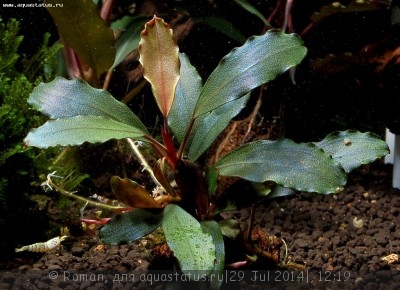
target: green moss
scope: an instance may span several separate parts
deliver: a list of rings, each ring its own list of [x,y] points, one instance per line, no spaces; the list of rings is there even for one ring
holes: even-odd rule
[[[11,19],[7,23],[3,23],[0,18],[0,127],[2,128],[0,132],[0,171],[1,175],[0,186],[0,209],[4,209],[8,192],[15,191],[16,187],[23,186],[21,180],[28,176],[32,171],[33,160],[42,152],[36,149],[24,147],[23,139],[32,127],[37,127],[44,122],[44,116],[40,113],[32,109],[26,101],[33,88],[43,81],[55,77],[56,67],[56,55],[62,46],[58,44],[52,46],[49,44],[50,34],[45,34],[42,46],[34,56],[30,59],[25,58],[18,53],[18,49],[24,37],[19,34],[20,25],[15,19]],[[49,164],[48,158],[42,160]]]
[[[18,36],[19,30],[19,23],[14,19],[10,19],[6,26],[4,23],[0,23],[0,72],[4,72],[8,75],[14,75],[15,73],[14,68],[15,64],[19,58],[19,54],[17,52],[19,46],[23,40],[23,36]]]
[[[22,59],[18,53],[18,48],[23,38],[22,36],[18,36],[19,29],[19,25],[16,20],[10,19],[7,24],[1,23],[0,28],[0,125],[2,129],[0,133],[0,166],[4,165],[7,159],[17,153],[32,149],[24,149],[22,142],[23,138],[28,132],[30,128],[39,126],[43,121],[43,116],[31,108],[26,101],[33,88],[43,80],[44,73],[43,71],[45,64],[49,64],[61,46],[57,45],[49,48],[49,34],[45,35],[43,44],[40,50],[30,60]],[[20,59],[23,63],[24,69],[22,72],[17,69],[17,63]]]

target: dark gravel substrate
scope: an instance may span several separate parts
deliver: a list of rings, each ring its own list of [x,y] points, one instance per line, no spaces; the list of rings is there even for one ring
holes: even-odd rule
[[[255,222],[269,233],[283,238],[288,245],[289,259],[296,261],[304,261],[308,269],[323,270],[369,270],[373,271],[390,268],[400,269],[400,265],[396,263],[389,264],[381,259],[387,255],[400,252],[400,191],[390,187],[391,179],[382,168],[375,166],[375,168],[366,167],[354,174],[345,190],[341,194],[322,196],[308,196],[300,193],[296,197],[273,201],[266,205],[260,205],[257,209],[255,216]],[[239,221],[245,222],[249,214],[249,210],[242,210],[237,216]]]
[[[322,196],[299,194],[291,197],[274,200],[257,206],[255,214],[255,225],[271,235],[283,238],[288,246],[288,261],[303,264],[311,277],[308,283],[293,282],[288,284],[282,283],[274,285],[268,284],[269,289],[307,289],[311,288],[320,289],[328,288],[333,289],[343,288],[344,282],[328,282],[321,279],[319,271],[330,271],[351,277],[344,288],[351,289],[377,289],[383,285],[385,289],[398,289],[400,285],[400,263],[395,259],[400,250],[400,191],[391,187],[391,166],[376,163],[364,167],[351,174],[348,184],[343,192],[336,195]],[[20,254],[37,260],[34,264],[21,266],[18,268],[29,272],[68,271],[120,271],[124,273],[148,269],[152,262],[150,252],[141,242],[118,246],[100,245],[96,236],[72,238],[65,243],[61,252],[56,251],[42,256],[25,252]],[[15,280],[17,273],[3,272],[0,278],[0,289],[53,289],[57,280],[46,279],[38,286],[34,282],[27,288],[17,284],[28,280]],[[122,283],[109,285],[92,282],[69,284],[64,281],[60,288],[65,289],[124,289]],[[230,285],[228,289],[263,289],[267,286],[266,282],[255,283],[251,280]],[[230,214],[245,228],[249,217],[249,209],[244,209]],[[136,282],[124,285],[128,290],[134,287],[146,289],[149,284]],[[285,255],[284,246],[281,250],[281,260]],[[163,289],[161,283],[157,288]],[[384,260],[391,256],[392,260]],[[32,269],[46,271],[31,271]]]

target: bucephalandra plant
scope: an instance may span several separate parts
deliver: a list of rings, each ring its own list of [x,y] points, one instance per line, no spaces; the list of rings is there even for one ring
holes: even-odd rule
[[[131,139],[149,144],[159,158],[153,169],[154,175],[165,192],[153,197],[135,182],[117,177],[111,179],[112,188],[118,199],[134,210],[117,214],[101,230],[102,242],[110,244],[128,243],[143,237],[161,226],[165,234],[167,244],[178,260],[181,271],[202,270],[207,274],[218,273],[224,269],[225,254],[224,235],[231,237],[234,223],[220,221],[219,213],[232,207],[220,201],[226,197],[216,192],[219,176],[233,176],[253,182],[255,186],[270,180],[270,190],[263,190],[263,195],[278,195],[282,188],[325,194],[339,192],[346,183],[346,174],[355,168],[388,154],[387,144],[374,134],[349,131],[332,133],[320,142],[299,144],[287,139],[254,141],[236,148],[211,165],[203,167],[197,161],[229,123],[246,104],[251,90],[274,79],[291,67],[298,65],[306,55],[306,50],[301,39],[296,34],[286,34],[278,30],[270,30],[263,35],[250,38],[243,46],[234,49],[226,55],[204,83],[186,55],[178,52],[170,27],[160,18],[155,16],[146,25],[139,44],[140,59],[145,77],[151,85],[153,93],[164,119],[161,131],[162,141],[157,141],[133,112],[125,105],[113,98],[107,91],[93,88],[82,80],[67,80],[60,77],[49,83],[43,83],[36,87],[29,99],[30,104],[51,118],[44,125],[31,131],[25,139],[26,145],[44,148],[59,145],[79,145],[85,142],[104,142],[110,139]],[[167,173],[172,173],[176,186],[172,186]]]

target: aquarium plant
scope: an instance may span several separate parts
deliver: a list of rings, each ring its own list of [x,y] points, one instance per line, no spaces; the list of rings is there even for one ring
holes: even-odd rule
[[[177,259],[182,271],[201,270],[208,274],[223,271],[225,264],[224,236],[231,236],[233,224],[220,219],[220,213],[233,208],[231,200],[226,201],[227,196],[217,190],[219,177],[226,176],[246,180],[263,189],[259,191],[261,197],[292,193],[281,189],[287,188],[305,192],[328,194],[340,192],[346,183],[347,173],[361,165],[368,163],[387,154],[387,145],[374,134],[354,131],[334,132],[319,142],[297,143],[287,139],[254,141],[238,147],[210,165],[202,160],[204,154],[228,124],[245,106],[252,90],[274,79],[303,60],[307,51],[299,36],[272,29],[262,35],[249,38],[243,45],[234,49],[226,55],[204,83],[186,55],[180,52],[168,24],[155,15],[146,25],[142,32],[139,46],[140,60],[145,78],[151,85],[153,94],[163,118],[160,136],[152,136],[137,116],[124,104],[118,101],[106,90],[94,88],[81,79],[69,80],[59,77],[50,82],[38,85],[30,96],[28,102],[50,118],[45,124],[31,131],[25,138],[26,145],[44,148],[60,145],[78,146],[85,142],[97,143],[113,139],[127,139],[139,146],[150,146],[158,157],[152,172],[159,187],[151,194],[146,192],[143,187],[128,178],[111,177],[111,186],[116,196],[124,205],[107,207],[118,212],[101,230],[102,242],[109,244],[130,243],[152,232],[161,226],[167,243]],[[47,184],[61,191],[49,175]]]
[[[34,55],[30,58],[19,54],[18,50],[23,40],[23,36],[19,34],[20,26],[19,22],[14,19],[10,19],[6,23],[0,22],[0,124],[1,128],[0,137],[1,146],[0,153],[0,169],[2,173],[0,179],[0,202],[4,207],[5,198],[9,190],[16,184],[21,184],[17,180],[26,180],[31,177],[24,178],[33,173],[30,168],[32,162],[40,155],[41,151],[33,148],[23,146],[23,139],[31,127],[40,125],[44,120],[43,115],[31,108],[26,101],[33,88],[41,82],[54,78],[55,74],[52,60],[61,47],[57,45],[52,46],[49,44],[50,34],[45,34],[42,45]],[[49,164],[44,158],[42,164],[36,163],[37,167],[45,167]]]

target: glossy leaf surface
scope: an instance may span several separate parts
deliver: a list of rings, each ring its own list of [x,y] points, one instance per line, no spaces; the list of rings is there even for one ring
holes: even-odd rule
[[[210,197],[214,195],[218,187],[218,172],[214,167],[210,166],[208,166],[205,171],[205,177],[207,184],[207,190]]]
[[[195,218],[180,207],[173,204],[168,204],[164,210],[164,216],[162,222],[162,227],[164,231],[168,246],[173,251],[179,262],[181,270],[185,273],[185,271],[196,270],[204,271],[209,274],[214,267],[214,262],[216,258],[215,251],[215,247],[212,236],[208,233],[204,233],[201,225]]]
[[[390,6],[390,1],[385,0],[381,1],[373,1],[353,0],[346,6],[339,2],[333,2],[330,4],[322,7],[319,12],[314,12],[312,16],[311,15],[311,20],[316,23],[321,21],[330,16],[335,14],[350,13],[357,13],[381,9],[388,9]]]
[[[100,231],[101,241],[106,244],[115,245],[130,243],[137,240],[154,231],[160,226],[163,213],[161,212],[142,209],[136,209],[131,211],[114,216]]]
[[[335,132],[330,134],[321,141],[316,143],[315,144],[333,157],[338,162],[339,162],[347,173],[362,165],[372,162],[378,158],[383,157],[390,152],[385,141],[381,140],[379,136],[371,133],[363,133],[356,131],[343,131],[341,132]]]
[[[202,227],[204,232],[210,234],[213,240],[215,247],[215,264],[211,274],[221,275],[225,267],[225,246],[222,233],[219,224],[215,221],[203,221],[200,223]],[[213,279],[210,283],[210,290],[219,290],[221,285],[223,281],[220,279]]]
[[[212,111],[208,114],[202,116],[206,116],[199,123],[196,128],[193,139],[191,143],[188,156],[189,160],[194,161],[200,157],[216,139],[220,133],[224,130],[231,120],[233,118],[244,108],[251,94],[247,94],[240,98],[227,103],[219,107]]]
[[[221,221],[220,220],[219,224],[222,234],[227,237],[232,239],[236,239],[239,235],[241,232],[240,223],[233,219],[225,219]]]
[[[52,120],[47,121],[44,125],[29,132],[24,141],[27,146],[33,146],[41,148],[46,148],[59,145],[65,146],[68,145],[80,145],[85,142],[95,143],[107,141],[111,139],[120,139],[127,138],[140,139],[144,134],[142,131],[134,127],[116,121],[111,119],[97,116],[79,116],[75,117]]]
[[[96,5],[91,1],[73,0],[65,1],[62,8],[56,6],[61,2],[54,0],[45,0],[46,4],[52,4],[52,7],[47,8],[67,44],[92,68],[96,71],[97,76],[106,71],[111,67],[114,61],[115,54],[114,41],[114,36],[112,31],[107,25],[106,21],[101,19],[99,11]]]
[[[179,73],[180,67],[178,53],[179,49],[174,40],[172,31],[168,24],[163,21],[163,19],[154,16],[152,20],[146,23],[145,28],[141,34],[141,40],[139,44],[139,50],[140,56],[139,60],[143,67],[143,76],[148,80],[151,85],[154,96],[163,116],[168,116],[174,99],[176,85],[179,79]]]
[[[148,135],[147,129],[134,113],[124,104],[116,100],[111,94],[104,90],[94,88],[82,80],[76,79],[70,80],[60,77],[56,77],[52,82],[39,84],[29,96],[28,103],[41,112],[54,119],[61,118],[73,117],[81,115],[89,115],[106,117],[126,124],[137,128]]]
[[[170,128],[180,143],[183,139],[188,126],[192,118],[194,109],[202,87],[202,80],[196,69],[191,64],[187,55],[182,53],[179,54],[180,62],[180,78],[176,88],[175,97],[168,120]]]
[[[243,96],[253,89],[265,83],[270,81],[291,67],[300,63],[306,54],[307,49],[303,46],[303,42],[297,35],[291,34],[286,34],[277,30],[269,30],[266,34],[250,38],[245,44],[240,47],[233,50],[223,58],[217,68],[210,75],[204,86],[195,109],[195,117],[196,117],[211,111],[224,104]]]
[[[137,208],[162,208],[162,206],[157,203],[142,186],[135,182],[127,178],[122,179],[117,176],[113,176],[110,180],[111,187],[114,194],[118,200],[129,206]]]
[[[256,182],[273,181],[280,185],[302,191],[322,193],[332,193],[336,192],[342,188],[346,182],[346,175],[342,167],[320,148],[311,143],[303,143],[297,144],[290,140],[283,139],[276,141],[262,140],[249,143],[237,148],[224,156],[214,165],[220,175],[227,176],[235,176]]]

